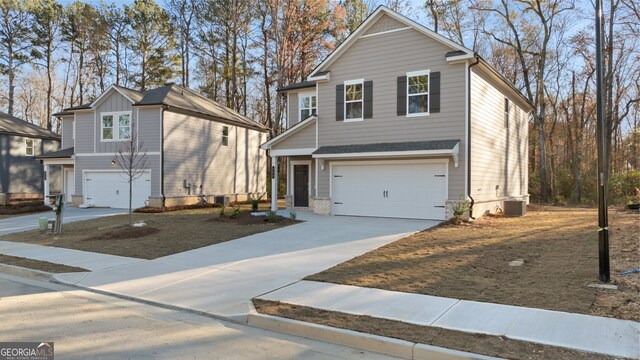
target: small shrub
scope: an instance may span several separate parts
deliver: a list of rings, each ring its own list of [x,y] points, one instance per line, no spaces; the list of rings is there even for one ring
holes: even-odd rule
[[[235,207],[234,207],[230,215],[228,216],[232,219],[235,219],[240,213],[240,208],[241,207],[237,206]]]
[[[459,200],[459,201],[453,204],[452,209],[455,220],[455,224],[461,224],[462,222],[462,216],[469,210],[470,206],[470,201],[468,200],[463,200],[461,196]]]
[[[224,217],[225,215],[225,211],[226,207],[223,205],[220,209],[219,213],[220,217]]]
[[[268,221],[272,223],[275,223],[277,220],[277,212],[273,211],[269,211],[267,214]]]
[[[295,221],[297,217],[297,213],[293,210],[291,210],[289,216],[290,219],[294,221]]]
[[[263,195],[258,196],[260,197],[256,197],[250,196],[248,201],[251,205],[252,211],[256,211],[258,210],[258,206],[263,196]]]

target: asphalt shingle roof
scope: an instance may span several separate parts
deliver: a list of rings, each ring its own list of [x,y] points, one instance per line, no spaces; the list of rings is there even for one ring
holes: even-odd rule
[[[35,138],[60,140],[60,136],[55,133],[28,122],[16,117],[0,111],[0,133],[30,137]]]
[[[372,152],[384,152],[407,151],[434,150],[449,150],[454,148],[459,142],[459,140],[437,140],[433,141],[402,142],[390,143],[382,143],[362,144],[333,146],[323,146],[319,148],[313,153],[314,155],[327,154],[363,153]]]
[[[74,147],[64,149],[52,152],[41,154],[43,155],[36,156],[37,159],[56,158],[71,158],[74,154]]]

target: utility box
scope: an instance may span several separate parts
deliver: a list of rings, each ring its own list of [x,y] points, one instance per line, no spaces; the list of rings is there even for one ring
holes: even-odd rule
[[[214,199],[214,203],[216,204],[220,204],[224,206],[230,206],[230,200],[228,196],[215,196]]]
[[[522,200],[504,200],[504,215],[509,216],[524,216],[526,213],[526,201]]]

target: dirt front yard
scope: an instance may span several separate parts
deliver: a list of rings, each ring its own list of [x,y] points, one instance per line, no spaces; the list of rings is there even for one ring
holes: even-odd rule
[[[108,254],[147,259],[152,259],[223,242],[293,224],[295,221],[281,217],[275,222],[269,222],[266,217],[254,217],[246,211],[241,212],[233,219],[229,218],[233,209],[227,207],[225,217],[220,217],[220,208],[205,208],[159,213],[133,213],[133,223],[144,222],[147,226],[140,228],[132,228],[128,226],[128,215],[119,215],[65,224],[61,235],[54,235],[36,230],[0,236],[0,240],[20,242],[74,249]]]
[[[638,269],[640,262],[640,215],[636,212],[628,212],[612,209],[609,214],[610,222],[611,262],[612,283],[618,285],[618,291],[596,289],[587,286],[598,282],[598,252],[597,213],[596,209],[531,206],[526,217],[486,216],[472,223],[458,225],[445,225],[414,234],[307,278],[311,280],[455,298],[604,316],[640,321],[640,274],[620,275],[623,271]]]

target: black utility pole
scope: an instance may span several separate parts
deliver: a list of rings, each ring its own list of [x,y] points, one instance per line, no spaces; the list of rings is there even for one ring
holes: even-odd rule
[[[608,165],[606,162],[606,142],[604,104],[603,71],[602,60],[603,26],[603,11],[602,0],[596,0],[595,5],[596,17],[595,21],[596,41],[597,103],[597,130],[598,152],[598,217],[599,253],[599,279],[603,282],[610,282],[609,243],[607,201],[608,179]]]

